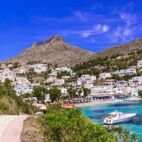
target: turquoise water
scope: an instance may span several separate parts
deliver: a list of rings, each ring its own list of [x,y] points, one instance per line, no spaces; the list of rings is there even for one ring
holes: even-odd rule
[[[124,113],[130,113],[132,112],[137,113],[137,116],[133,118],[134,119],[130,122],[125,123],[121,124],[118,125],[120,125],[124,128],[130,130],[130,132],[135,133],[141,138],[142,138],[142,101],[138,101],[136,102],[127,102],[111,104],[100,105],[84,107],[80,108],[81,111],[89,118],[94,122],[97,123],[101,123],[102,125],[103,121],[103,120],[107,114],[111,112],[116,110],[120,111]]]

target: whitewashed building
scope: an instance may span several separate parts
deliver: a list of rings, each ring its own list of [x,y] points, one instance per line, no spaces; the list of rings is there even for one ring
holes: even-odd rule
[[[48,93],[45,97],[44,103],[45,102],[46,103],[50,103],[51,102],[50,95]]]
[[[133,87],[142,85],[142,76],[135,76],[137,77],[133,77],[130,81],[129,79],[129,86],[132,86]]]
[[[66,67],[61,67],[54,69],[58,72],[64,72],[65,71],[70,73],[71,75],[73,72],[70,68]]]
[[[91,92],[90,95],[93,96],[110,96],[114,95],[114,91],[112,86],[93,86],[95,87],[91,88]]]
[[[87,84],[94,84],[92,83],[96,80],[96,76],[86,75],[82,75],[81,77],[77,79],[77,86],[79,86]]]
[[[65,80],[63,79],[58,79],[54,80],[54,81],[53,85],[57,86],[61,86],[61,85],[65,84]]]
[[[34,72],[39,73],[46,72],[47,70],[47,66],[44,64],[32,64],[34,65],[30,65],[29,68],[29,69],[33,69]]]
[[[14,72],[9,69],[6,69],[1,72],[0,73],[0,82],[5,82],[6,79],[8,79],[14,82],[15,81],[15,77],[16,77],[14,73]]]
[[[18,96],[26,93],[32,93],[33,89],[31,86],[27,85],[16,85],[14,89],[16,92],[16,93]]]
[[[109,73],[103,72],[105,73],[101,73],[99,76],[99,79],[106,79],[111,77],[111,73]]]
[[[127,69],[119,70],[113,73],[118,75],[120,76],[131,75],[138,73],[135,71],[137,70],[133,68],[129,68]]]
[[[21,67],[14,69],[16,75],[17,74],[25,74],[26,73],[28,69],[26,67],[22,66]]]
[[[140,68],[142,68],[142,60],[140,60],[137,62],[137,66],[138,70]]]
[[[15,82],[16,85],[30,85],[30,81],[25,77],[16,77]]]
[[[116,80],[114,79],[107,79],[103,81],[103,85],[106,85],[109,86],[107,85],[112,86],[116,85]]]

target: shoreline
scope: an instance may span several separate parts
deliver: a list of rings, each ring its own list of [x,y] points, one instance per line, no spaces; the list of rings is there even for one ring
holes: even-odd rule
[[[109,100],[105,101],[107,100],[101,101],[95,101],[87,103],[78,104],[74,105],[79,108],[82,107],[86,107],[99,105],[110,104],[117,103],[128,102],[137,101],[141,101],[142,99],[142,98],[133,98],[135,99],[125,100]]]

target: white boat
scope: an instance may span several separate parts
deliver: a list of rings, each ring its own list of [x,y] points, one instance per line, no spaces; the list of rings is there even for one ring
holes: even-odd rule
[[[113,124],[120,123],[128,122],[132,120],[132,118],[136,116],[136,113],[129,113],[125,114],[121,112],[115,111],[111,113],[104,119],[104,124],[108,124],[109,125]]]

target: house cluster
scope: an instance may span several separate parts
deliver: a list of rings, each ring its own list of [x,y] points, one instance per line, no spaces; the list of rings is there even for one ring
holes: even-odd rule
[[[68,96],[68,87],[71,86],[79,90],[79,89],[82,90],[82,88],[86,88],[90,90],[88,97],[92,99],[92,100],[103,99],[108,99],[123,98],[133,96],[138,96],[138,91],[142,89],[142,76],[137,76],[137,69],[138,69],[142,68],[142,60],[137,62],[137,66],[126,69],[120,70],[113,72],[103,72],[99,74],[99,78],[93,75],[85,74],[81,76],[76,79],[71,78],[75,78],[75,74],[71,68],[65,67],[60,67],[56,68],[50,67],[46,64],[44,63],[26,64],[22,64],[16,68],[12,68],[12,65],[8,64],[9,65],[3,65],[2,63],[0,70],[0,82],[5,82],[6,79],[12,80],[11,81],[17,95],[19,96],[19,95],[32,92],[34,87],[36,86],[43,85],[49,88],[53,86],[57,86],[60,89],[63,96]],[[38,77],[37,76],[36,81],[33,81],[29,80],[28,75],[32,73],[39,75],[48,72],[47,78],[44,78],[44,80],[41,84]],[[119,81],[119,80],[112,79],[112,74],[116,74],[122,77],[126,75],[134,75],[134,77],[133,77],[127,81],[123,80]],[[68,75],[64,75],[59,78],[57,74],[62,72],[67,72],[70,74]],[[82,91],[80,94],[83,96]],[[47,100],[49,100],[49,95],[48,98]],[[77,91],[77,95],[79,94]]]

